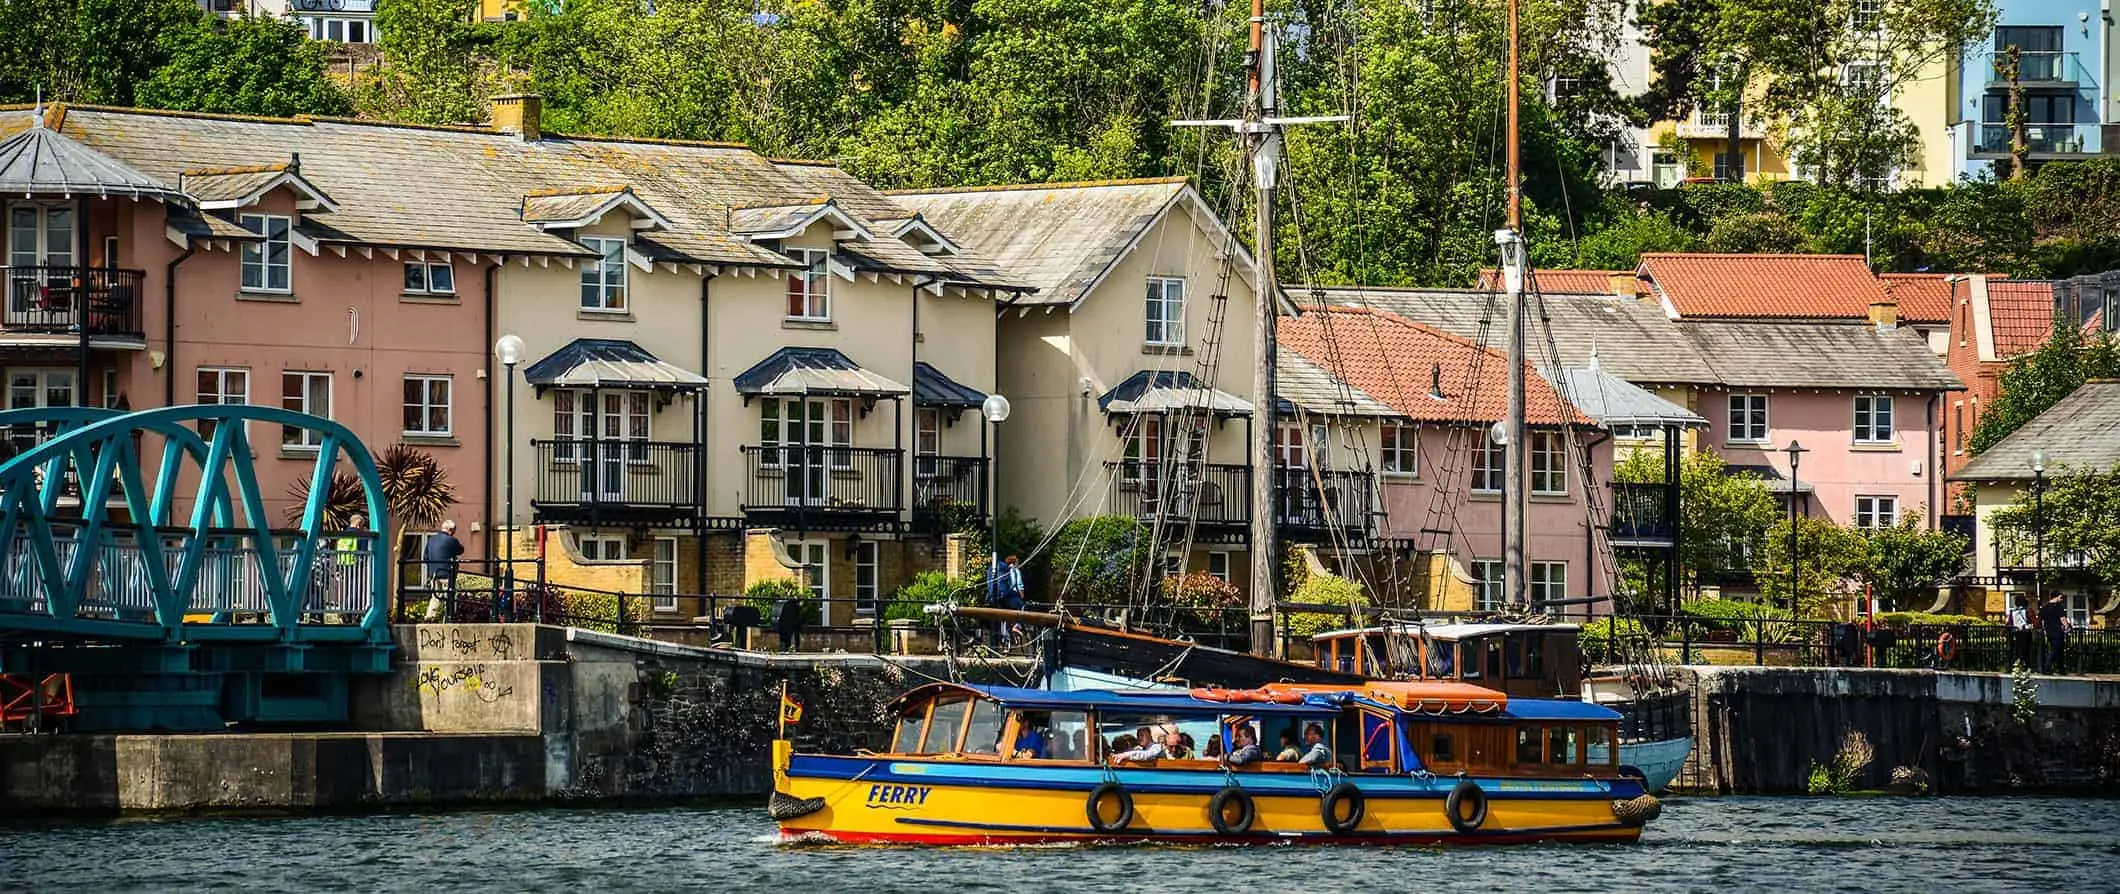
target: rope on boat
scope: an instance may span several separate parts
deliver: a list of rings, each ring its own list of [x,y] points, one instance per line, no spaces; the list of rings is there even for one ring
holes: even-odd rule
[[[1661,801],[1652,795],[1644,794],[1631,799],[1615,799],[1611,804],[1616,821],[1625,826],[1639,828],[1658,818],[1661,813]]]
[[[783,822],[816,813],[825,807],[826,801],[822,797],[797,798],[776,790],[771,794],[767,807],[768,815],[774,820]]]

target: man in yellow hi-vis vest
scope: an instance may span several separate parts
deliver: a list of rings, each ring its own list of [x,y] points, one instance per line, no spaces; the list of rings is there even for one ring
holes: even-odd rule
[[[325,598],[325,608],[345,608],[342,599],[333,599],[347,592],[351,592],[357,585],[357,568],[362,541],[352,533],[361,529],[365,526],[365,516],[356,512],[350,519],[346,530],[334,543],[336,569],[332,575],[332,581]]]

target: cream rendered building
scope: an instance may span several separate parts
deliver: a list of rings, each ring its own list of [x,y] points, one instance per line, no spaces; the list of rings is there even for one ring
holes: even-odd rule
[[[1252,487],[1246,437],[1256,421],[1252,399],[1255,303],[1250,258],[1186,179],[1075,183],[899,193],[891,196],[1039,290],[1004,306],[997,326],[998,388],[1014,405],[1013,417],[998,429],[1000,501],[1052,529],[1068,519],[1100,514],[1132,515],[1149,522],[1174,552],[1189,538],[1194,549],[1173,561],[1243,585]],[[1185,453],[1186,430],[1196,431],[1194,454]]]

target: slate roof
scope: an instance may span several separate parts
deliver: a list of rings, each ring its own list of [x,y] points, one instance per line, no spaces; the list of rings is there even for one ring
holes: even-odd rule
[[[167,220],[168,225],[189,237],[246,241],[262,241],[262,235],[245,228],[236,222],[213,212],[204,212],[172,204]]]
[[[1615,294],[1614,277],[1622,277],[1631,282],[1635,277],[1634,270],[1578,270],[1574,269],[1554,270],[1533,269],[1532,283],[1540,294],[1583,294],[1606,295]],[[1498,269],[1488,268],[1481,271],[1475,288],[1483,291],[1502,288],[1502,278]]]
[[[32,113],[18,132],[0,141],[0,195],[21,196],[116,196],[184,202],[183,194],[160,179],[52,129]]]
[[[1658,308],[1645,302],[1606,295],[1547,295],[1544,303],[1550,332],[1562,366],[1585,366],[1595,356],[1604,371],[1629,382],[1655,384],[1714,384],[1718,378],[1713,366],[1680,336],[1676,324]],[[1292,297],[1302,302],[1375,307],[1464,338],[1480,340],[1482,317],[1491,318],[1484,344],[1497,347],[1505,345],[1504,319],[1499,296],[1487,291],[1374,288],[1323,288],[1291,285],[1284,287]]]
[[[1563,374],[1568,399],[1587,415],[1603,426],[1630,425],[1676,425],[1684,427],[1707,427],[1708,421],[1697,413],[1615,376],[1605,370],[1594,359],[1590,365],[1567,368]]]
[[[1358,388],[1345,384],[1319,364],[1300,354],[1284,347],[1277,350],[1276,394],[1279,399],[1278,413],[1286,415],[1295,407],[1312,414],[1363,416],[1398,416],[1397,411]]]
[[[2051,336],[2055,312],[2052,281],[2043,280],[2013,280],[1989,279],[1987,285],[1990,323],[1996,358],[2006,360],[2034,350]]]
[[[1308,308],[1299,316],[1282,318],[1277,330],[1280,346],[1318,364],[1407,419],[1419,422],[1486,423],[1501,419],[1507,407],[1506,358],[1502,352],[1382,310],[1337,306]],[[1527,417],[1532,424],[1589,424],[1593,421],[1565,402],[1542,377],[1527,375]],[[1476,359],[1480,367],[1476,388],[1472,373]],[[1439,376],[1442,398],[1433,396]]]
[[[1848,388],[1890,390],[1963,390],[1963,384],[1929,348],[1925,339],[1908,327],[1881,329],[1864,321],[1679,320],[1678,329],[1716,369],[1718,386],[1745,388]]]
[[[2070,471],[2108,471],[2120,466],[2120,406],[2120,380],[2094,380],[2082,386],[2038,416],[1970,460],[1951,479],[1956,480],[2020,480],[2033,478],[2032,453],[2036,450],[2045,450],[2047,475],[2066,474]]]
[[[734,378],[733,383],[737,393],[747,395],[903,395],[911,392],[911,388],[885,376],[865,369],[838,349],[790,346],[781,348]]]
[[[915,361],[912,391],[914,404],[919,407],[966,408],[976,409],[980,407],[988,396],[984,393],[955,381],[925,361]]]
[[[1867,318],[1870,304],[1890,300],[1883,281],[1874,276],[1860,255],[1644,253],[1639,271],[1648,277],[1653,290],[1683,318],[1717,317],[1832,318]]]
[[[610,387],[700,389],[710,384],[706,379],[679,366],[661,360],[630,340],[581,338],[573,341],[525,368],[525,380],[538,387]]]
[[[1153,222],[1180,201],[1198,199],[1184,178],[1164,179],[1073,184],[1048,184],[887,193],[888,198],[917,211],[938,228],[1039,290],[1016,304],[1075,306],[1140,241]],[[1240,267],[1248,270],[1249,262],[1238,247]]]
[[[1891,298],[1897,302],[1899,320],[1910,323],[1946,323],[1950,321],[1953,302],[1950,274],[1926,273],[1886,273],[1880,275]]]
[[[173,182],[185,170],[258,166],[281,162],[300,151],[303,177],[331,195],[338,210],[305,215],[303,230],[325,243],[365,244],[503,254],[587,255],[562,232],[542,232],[523,221],[526,196],[584,194],[621,183],[670,222],[667,229],[637,236],[638,248],[651,259],[694,263],[790,267],[793,260],[767,246],[750,244],[729,231],[731,208],[812,203],[825,194],[861,218],[906,218],[915,212],[834,167],[773,161],[739,145],[547,135],[536,141],[477,127],[430,127],[330,119],[273,119],[78,106],[65,108],[60,129],[67,137],[162,181]],[[842,261],[855,268],[928,275],[950,283],[1009,289],[1019,287],[972,248],[954,256],[928,255],[893,238],[842,243]],[[27,115],[0,112],[0,133],[27,126]]]
[[[1139,370],[1098,398],[1099,409],[1108,413],[1165,413],[1188,409],[1206,409],[1217,416],[1247,416],[1253,413],[1254,405],[1243,398],[1215,388],[1202,389],[1189,372],[1164,370]]]

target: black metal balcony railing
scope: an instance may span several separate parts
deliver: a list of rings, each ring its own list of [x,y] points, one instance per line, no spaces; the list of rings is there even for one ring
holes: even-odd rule
[[[1617,545],[1661,544],[1668,545],[1676,535],[1676,521],[1669,512],[1668,485],[1660,483],[1632,483],[1616,482],[1611,485],[1613,494],[1613,510],[1609,537]]]
[[[753,518],[808,526],[865,525],[893,522],[905,504],[900,450],[835,446],[744,446],[747,484],[743,511]]]
[[[980,457],[931,456],[915,456],[912,510],[912,522],[915,530],[926,533],[949,533],[966,524],[976,523],[987,516],[987,489],[988,459]]]
[[[1247,466],[1232,464],[1191,464],[1180,462],[1163,463],[1128,460],[1105,463],[1111,474],[1111,512],[1143,519],[1183,520],[1189,516],[1198,526],[1223,527],[1248,525],[1250,518],[1250,470]]]
[[[1276,521],[1294,536],[1331,536],[1336,530],[1339,535],[1360,538],[1370,532],[1373,506],[1373,476],[1367,472],[1286,468],[1276,470]]]
[[[2027,151],[2034,154],[2081,154],[2089,152],[2098,125],[2067,123],[2035,123],[2026,125]],[[1974,148],[1974,153],[1998,155],[2010,153],[2012,146],[2012,129],[2008,124],[1983,123],[1978,130],[1978,140]]]
[[[541,521],[586,524],[668,524],[690,517],[698,507],[697,444],[626,440],[561,440],[532,440],[535,463],[533,506]]]
[[[0,332],[81,333],[84,321],[89,335],[142,335],[139,308],[144,271],[69,266],[0,266],[0,292],[4,292],[4,305],[0,305]]]

